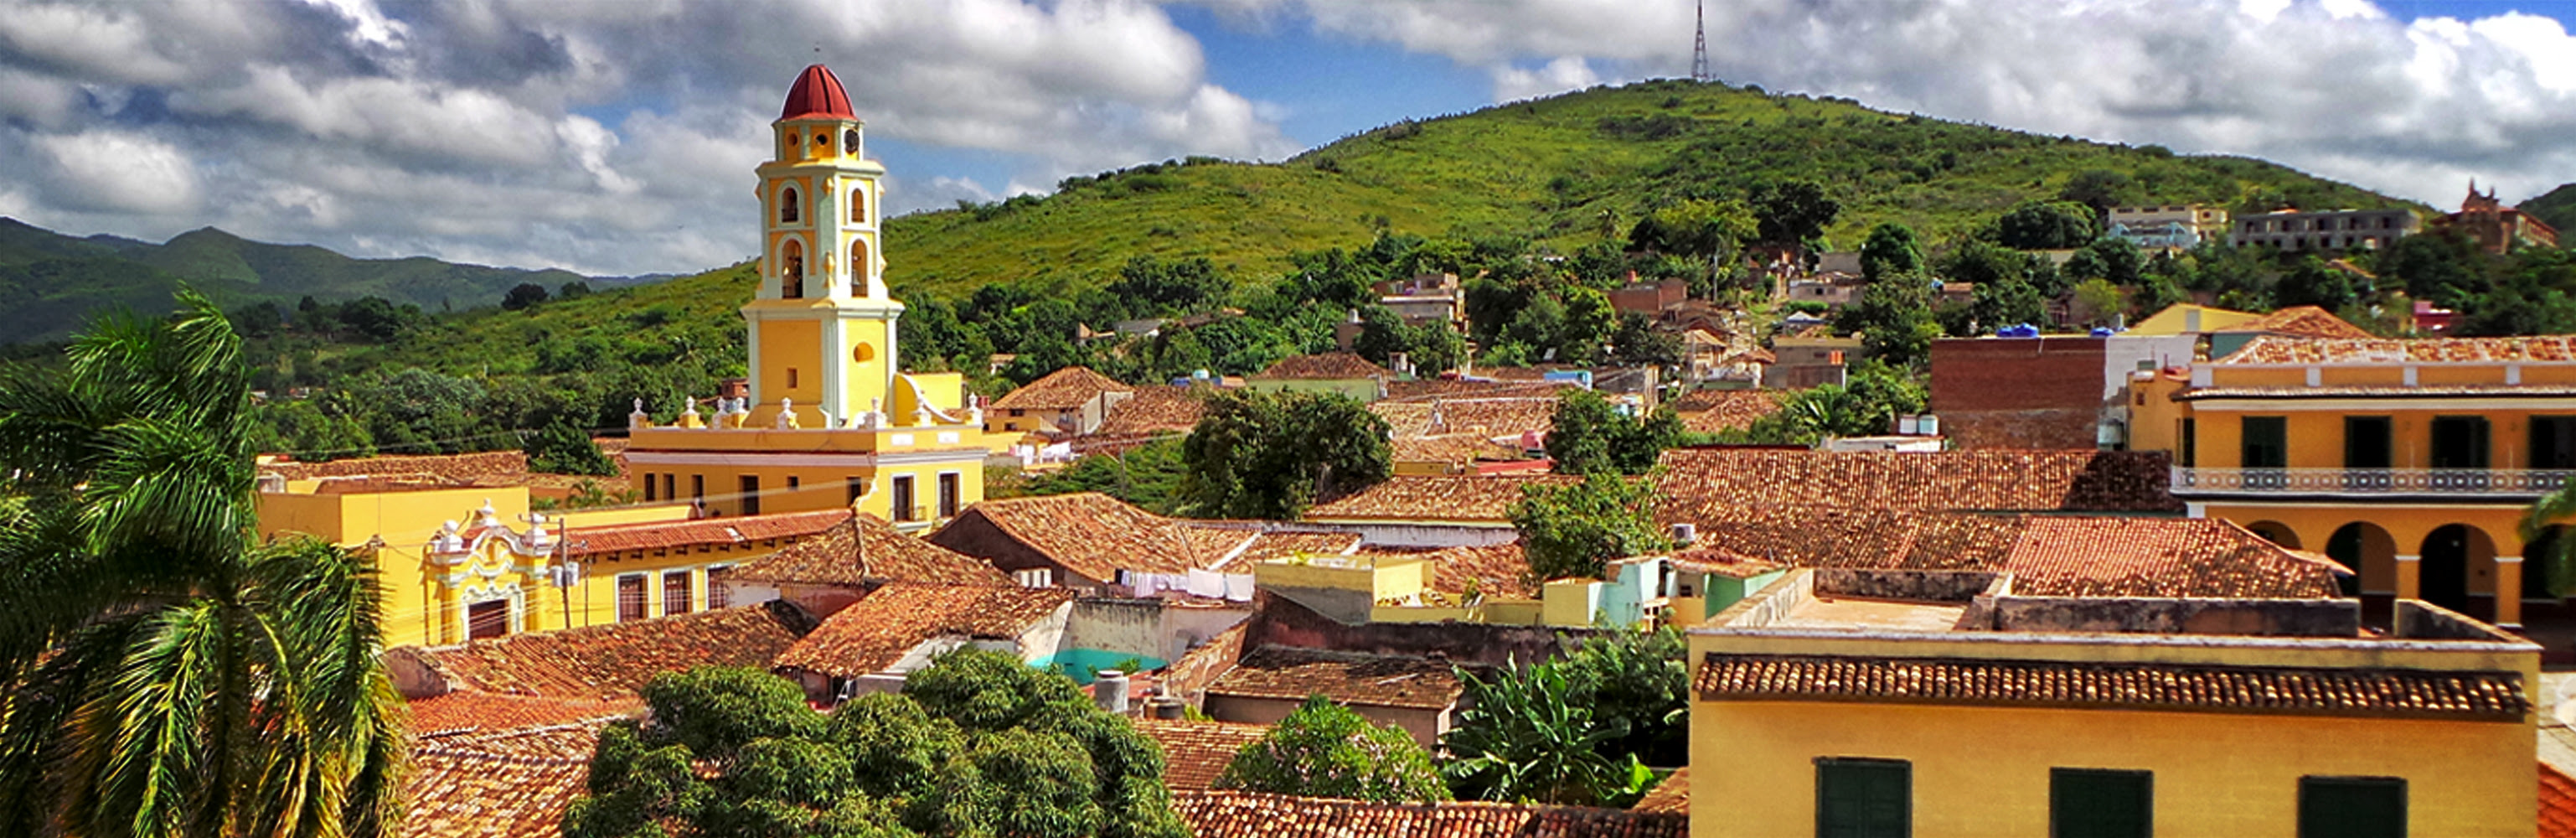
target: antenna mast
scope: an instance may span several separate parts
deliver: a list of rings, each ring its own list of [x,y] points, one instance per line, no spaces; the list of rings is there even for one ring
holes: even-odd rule
[[[1695,38],[1691,76],[1694,81],[1703,83],[1711,80],[1705,37],[1704,13],[1704,0],[1696,5]]]

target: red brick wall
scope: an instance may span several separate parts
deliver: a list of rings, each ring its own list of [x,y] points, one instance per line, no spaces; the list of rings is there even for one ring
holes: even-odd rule
[[[2082,410],[2089,417],[2103,405],[2105,338],[2067,336],[2035,338],[1961,338],[1934,341],[1931,357],[1930,408],[1944,419],[1945,429],[1952,412],[2062,410]]]

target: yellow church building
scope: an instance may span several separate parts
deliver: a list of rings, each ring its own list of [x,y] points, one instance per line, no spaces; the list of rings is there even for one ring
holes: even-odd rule
[[[911,374],[899,372],[896,323],[905,306],[889,297],[882,276],[881,165],[866,158],[863,129],[838,78],[814,64],[796,79],[774,128],[773,158],[759,166],[760,285],[741,311],[747,323],[751,373],[747,397],[690,405],[673,425],[654,425],[637,405],[627,456],[636,491],[648,502],[687,502],[705,515],[734,516],[858,507],[908,530],[925,529],[982,498],[982,462],[987,452],[981,408],[969,401],[959,373]]]

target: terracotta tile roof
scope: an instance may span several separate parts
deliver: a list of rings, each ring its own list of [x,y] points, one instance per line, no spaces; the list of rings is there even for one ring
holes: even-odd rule
[[[2576,838],[2576,781],[2547,763],[2539,763],[2538,768],[2538,837],[2543,838]]]
[[[1517,541],[1497,545],[1449,547],[1433,551],[1426,556],[1433,564],[1432,590],[1464,596],[1469,581],[1474,581],[1481,593],[1489,597],[1522,599],[1535,598],[1538,593],[1529,583],[1530,568],[1522,545]]]
[[[290,480],[330,477],[373,476],[428,476],[458,481],[468,481],[481,477],[528,474],[523,451],[508,450],[451,455],[393,455],[335,460],[315,463],[277,462],[261,467],[260,471],[278,474]]]
[[[1629,809],[1633,812],[1673,814],[1687,816],[1689,793],[1688,767],[1682,767],[1675,770]]]
[[[1534,398],[1497,398],[1441,399],[1434,402],[1428,430],[1429,434],[1473,433],[1491,437],[1515,437],[1532,432],[1544,433],[1552,429],[1553,416],[1559,401],[1552,397]]]
[[[1575,478],[1552,475],[1490,476],[1398,476],[1351,495],[1310,508],[1305,517],[1310,520],[1420,520],[1489,523],[1507,522],[1509,508],[1521,499],[1523,486],[1571,484]]]
[[[521,729],[472,739],[414,738],[403,792],[406,811],[402,834],[430,838],[548,838],[561,835],[560,820],[573,799],[587,792],[587,772],[603,722]]]
[[[1564,391],[1576,387],[1571,383],[1430,378],[1387,383],[1388,397],[1380,402],[1416,403],[1451,398],[1554,398]]]
[[[1173,433],[1185,433],[1194,428],[1204,413],[1203,395],[1195,388],[1182,386],[1150,386],[1136,389],[1131,397],[1120,401],[1109,409],[1094,435],[1103,436]]]
[[[1397,439],[1416,438],[1431,433],[1433,408],[1432,401],[1400,402],[1380,401],[1369,403],[1368,409],[1389,424],[1391,434]]]
[[[1081,366],[1073,366],[1060,369],[1014,390],[991,403],[990,408],[1063,410],[1082,407],[1107,392],[1133,392],[1134,387]]]
[[[1342,703],[1437,710],[1456,704],[1463,686],[1447,661],[1280,646],[1264,646],[1244,654],[1234,668],[1217,677],[1207,688],[1207,694],[1297,700],[1317,693]]]
[[[728,579],[739,581],[857,587],[874,582],[909,582],[998,585],[1012,584],[1011,578],[984,561],[955,552],[904,533],[872,515],[858,513],[816,536],[801,539],[776,553],[734,567]]]
[[[1759,390],[1702,390],[1675,402],[1675,408],[1686,427],[1694,433],[1711,433],[1746,430],[1757,419],[1778,412],[1780,408],[1777,391]]]
[[[1157,742],[1164,752],[1166,764],[1163,782],[1174,791],[1196,791],[1208,789],[1243,747],[1262,738],[1272,728],[1262,725],[1204,721],[1163,720],[1137,717],[1128,717],[1138,731]]]
[[[1391,372],[1354,354],[1342,352],[1293,356],[1279,360],[1253,377],[1264,379],[1353,379],[1366,378],[1385,379],[1394,377]]]
[[[819,535],[845,523],[853,513],[845,509],[681,521],[644,523],[571,529],[565,536],[568,554],[578,556],[701,545],[734,545],[769,539],[792,539]]]
[[[2576,384],[2495,385],[2443,385],[2421,386],[2384,385],[2234,387],[2207,387],[2187,389],[2174,393],[2172,398],[2177,401],[2225,398],[2399,398],[2562,397],[2576,396]]]
[[[1454,433],[1426,436],[1400,436],[1390,442],[1392,461],[1400,463],[1434,463],[1461,465],[1479,462],[1500,462],[1526,459],[1524,450],[1517,446],[1500,443],[1483,433]]]
[[[2169,459],[2161,452],[2102,452],[2090,450],[1976,450],[1933,452],[1836,452],[1766,449],[1675,449],[1662,454],[1659,484],[1668,518],[1689,521],[1693,509],[1777,505],[1898,509],[2032,511],[2180,512],[2185,507],[2167,492]]]
[[[2317,306],[2307,305],[2280,309],[2253,320],[2215,330],[2220,333],[2257,332],[2290,337],[2318,339],[2345,339],[2368,340],[2376,338],[2373,334]]]
[[[636,701],[606,701],[495,694],[467,691],[458,691],[408,701],[409,729],[414,737],[453,736],[497,730],[543,727],[630,716],[642,708]]]
[[[1777,507],[1733,512],[1697,522],[1697,549],[1717,549],[1793,567],[2003,571],[2015,574],[2014,591],[2032,596],[2128,596],[2301,599],[2339,596],[2333,572],[2224,521],[2207,519],[1975,514]]]
[[[775,657],[775,666],[841,677],[880,673],[925,641],[946,635],[978,639],[1012,639],[1074,598],[1071,589],[998,586],[895,583],[884,586],[828,618],[812,632]]]
[[[2003,703],[2076,708],[2394,716],[2489,721],[2520,721],[2529,710],[2518,672],[2467,672],[2276,667],[2229,667],[2137,662],[1881,658],[1711,653],[1698,668],[1694,688],[1703,700],[1826,700],[1925,703]]]
[[[1743,579],[1787,568],[1783,565],[1739,552],[1722,545],[1711,544],[1703,539],[1689,548],[1674,552],[1667,557],[1676,565],[1703,572],[1738,579]]]
[[[1363,537],[1356,533],[1332,532],[1270,532],[1261,534],[1226,563],[1226,567],[1248,567],[1258,562],[1295,555],[1348,555],[1359,547]]]
[[[2576,361],[2576,335],[2475,338],[2400,339],[2337,339],[2323,340],[2266,335],[2257,337],[2235,352],[2215,362],[2222,365],[2245,364],[2377,363],[2400,364],[2539,362],[2558,363]]]
[[[1098,492],[985,500],[968,507],[949,527],[972,526],[974,520],[982,520],[1079,575],[1104,582],[1115,581],[1119,570],[1179,575],[1194,567],[1205,568],[1224,556],[1211,547],[1222,540],[1227,551],[1244,542],[1240,535],[1227,542],[1223,533],[1193,533],[1191,528]]]
[[[1384,836],[1410,838],[1684,838],[1689,832],[1685,816],[1617,810],[1478,802],[1450,802],[1426,804],[1383,803],[1232,791],[1183,791],[1174,793],[1174,809],[1198,838],[1348,838]]]
[[[416,658],[457,687],[491,693],[616,701],[635,700],[639,689],[655,675],[706,665],[766,667],[801,635],[802,614],[784,603],[723,609],[623,623],[517,635],[447,647],[406,647],[392,651]]]

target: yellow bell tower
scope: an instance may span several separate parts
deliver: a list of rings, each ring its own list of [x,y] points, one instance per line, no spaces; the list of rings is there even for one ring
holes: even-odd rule
[[[863,412],[889,410],[895,385],[895,322],[905,307],[888,296],[881,274],[879,197],[883,166],[864,157],[863,123],[854,115],[846,90],[828,69],[818,64],[806,68],[791,88],[780,118],[773,123],[773,159],[759,166],[762,242],[761,283],[755,298],[740,309],[749,326],[751,423],[764,427],[777,424],[783,408],[793,410],[793,427],[844,427]]]

